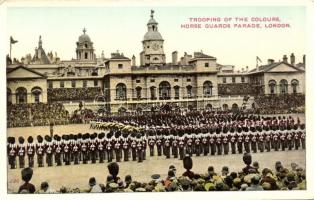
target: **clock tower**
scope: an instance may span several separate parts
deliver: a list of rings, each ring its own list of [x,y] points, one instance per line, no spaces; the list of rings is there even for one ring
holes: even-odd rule
[[[163,43],[164,41],[161,35],[158,31],[158,24],[154,18],[154,10],[151,10],[151,14],[150,17],[151,17],[147,24],[148,31],[147,32],[144,36],[144,40],[142,42],[143,46],[143,50],[141,53],[141,65],[148,66],[160,66],[165,64],[166,63]]]

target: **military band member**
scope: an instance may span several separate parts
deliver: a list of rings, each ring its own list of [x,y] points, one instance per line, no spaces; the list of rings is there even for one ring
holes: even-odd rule
[[[204,133],[202,136],[202,142],[201,140],[202,144],[202,148],[204,156],[207,156],[209,152],[208,138],[209,134],[208,133]]]
[[[7,149],[9,165],[10,165],[10,169],[15,169],[16,167],[16,163],[17,149],[17,145],[15,143],[15,138],[13,137],[8,137],[8,144]]]
[[[211,155],[215,155],[216,151],[215,140],[214,134],[212,132],[210,135],[209,144],[210,142],[210,147]]]
[[[129,152],[130,146],[128,140],[128,134],[126,133],[124,134],[123,135],[123,141],[122,145],[123,151],[124,161],[129,161]]]
[[[265,141],[265,147],[268,153],[269,151],[270,153],[271,147],[271,133],[268,129],[266,132]]]
[[[179,157],[180,155],[179,159],[182,160],[183,160],[183,159],[185,155],[184,149],[185,145],[184,136],[183,138],[183,133],[181,133],[183,132],[179,133],[179,144],[178,142],[179,148]]]
[[[222,141],[221,134],[220,131],[217,135],[216,133],[216,141],[215,141],[217,148],[217,153],[218,155],[222,155]]]
[[[63,142],[62,140],[63,144],[62,146],[63,148],[62,152],[63,151],[65,165],[70,165],[70,160],[71,162],[70,158],[71,150],[69,140],[69,136],[67,135],[65,135]]]
[[[258,148],[260,152],[264,152],[264,139],[265,141],[263,134],[263,132],[259,132],[258,136],[257,140],[258,138]]]
[[[95,134],[91,134],[90,139],[89,149],[90,155],[91,163],[94,164],[96,163],[97,155],[97,147],[96,140],[95,140],[97,136],[97,134],[93,133]]]
[[[46,142],[45,146],[46,162],[49,168],[50,167],[53,165],[53,149],[52,138],[50,136],[46,135],[45,138]]]
[[[136,136],[135,133],[132,133],[131,135],[132,137],[131,142],[132,160],[135,161],[136,161],[137,158],[136,157],[137,152],[136,154],[137,151],[137,142],[135,136]]]
[[[238,153],[241,154],[243,153],[243,137],[244,137],[242,133],[242,130],[240,129],[238,129],[237,138],[237,145]]]
[[[293,139],[294,139],[295,148],[297,151],[300,146],[300,138],[298,132],[297,131],[297,127],[294,131]]]
[[[148,143],[150,151],[150,156],[154,156],[154,151],[155,141],[155,137],[151,132],[151,134],[148,139]]]
[[[280,143],[279,145],[279,140],[278,136],[279,138],[278,131],[279,130],[275,130],[273,133],[273,143],[275,151],[278,151]]]
[[[292,136],[293,138],[291,130],[289,130],[288,129],[286,138],[287,140],[287,144],[288,150],[292,150],[293,146],[294,146],[293,144],[293,140]]]
[[[143,162],[143,148],[142,139],[140,134],[138,134],[137,137],[137,150],[136,148],[137,152],[138,162]]]
[[[107,141],[106,146],[107,158],[109,163],[112,162],[113,156],[113,143],[112,138],[113,134],[111,132],[107,134]]]
[[[173,138],[171,145],[172,153],[174,157],[174,158],[178,158],[178,140],[176,134],[175,135]]]
[[[231,148],[231,152],[232,154],[236,154],[236,139],[234,131],[234,129],[231,129],[230,133],[231,132],[230,138]]]
[[[196,156],[200,156],[201,152],[201,141],[200,134],[197,134],[195,137],[194,144],[195,148],[194,146],[195,150],[195,152]]]
[[[141,133],[142,137],[142,144],[143,148],[142,153],[143,151],[142,155],[143,153],[143,160],[146,160],[146,156],[147,142],[145,134],[145,132],[143,132]]]
[[[104,163],[105,155],[104,157],[105,152],[105,148],[104,141],[105,134],[104,133],[100,133],[101,134],[98,134],[97,148],[99,159],[99,163]]]
[[[163,146],[162,136],[160,135],[160,131],[159,133],[158,131],[159,135],[157,135],[156,144],[157,148],[157,152],[158,156],[161,156],[162,154],[162,144]]]
[[[282,151],[285,151],[286,145],[286,137],[284,132],[282,130],[280,137],[280,139]]]
[[[37,142],[36,149],[37,159],[38,167],[42,167],[44,166],[43,162],[44,152],[44,147],[43,140],[42,136],[38,135],[37,138],[38,144]]]
[[[23,137],[19,137],[18,140],[19,140],[19,144],[17,148],[18,148],[17,151],[17,155],[19,159],[19,164],[20,168],[24,168],[25,166],[25,162],[26,148],[24,143],[25,141]]]
[[[193,142],[192,135],[188,135],[187,138],[187,140],[186,145],[187,143],[186,149],[186,153],[189,154],[190,157],[192,157],[193,149],[192,150]]]
[[[27,140],[28,141],[27,148],[27,152],[29,167],[32,167],[30,168],[34,167],[34,162],[35,148],[35,144],[33,144],[33,137],[31,136],[29,136]]]
[[[168,135],[167,134],[164,138],[164,153],[167,159],[171,158],[170,157],[170,140]]]
[[[254,153],[258,152],[257,151],[257,135],[256,137],[257,134],[255,130],[253,130],[251,138],[251,148]]]
[[[81,148],[81,152],[82,156],[83,164],[87,164],[88,162],[88,155],[87,157],[88,151],[88,147],[89,149],[88,145],[87,136],[88,138],[87,134],[84,134],[82,137],[83,141],[82,139]]]
[[[246,132],[244,136],[244,148],[246,153],[250,153],[250,133]]]
[[[116,160],[116,162],[120,162],[121,160],[121,144],[118,137],[121,135],[116,135],[116,141],[114,145]]]

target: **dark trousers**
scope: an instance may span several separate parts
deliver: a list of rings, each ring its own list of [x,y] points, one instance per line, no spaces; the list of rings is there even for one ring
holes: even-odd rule
[[[43,163],[43,155],[37,155],[38,168],[39,167],[43,167],[44,166]]]
[[[46,162],[48,166],[48,167],[52,166],[52,154],[46,154]]]
[[[28,159],[29,167],[32,167],[30,168],[34,167],[34,155],[30,155],[29,157],[28,155]]]
[[[20,168],[24,168],[25,166],[25,156],[19,156],[19,164]]]

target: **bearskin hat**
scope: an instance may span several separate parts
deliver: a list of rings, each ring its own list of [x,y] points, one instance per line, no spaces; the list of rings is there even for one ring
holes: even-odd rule
[[[47,135],[44,136],[45,141],[47,141],[48,142],[50,137]]]
[[[82,133],[78,133],[77,135],[77,139],[81,139],[82,137]]]
[[[305,124],[301,124],[300,128],[303,130],[305,129]]]
[[[24,139],[21,135],[18,139],[19,143],[22,144],[23,144],[25,140]]]
[[[53,138],[55,140],[57,140],[59,136],[58,135],[54,135]]]
[[[70,140],[74,139],[74,135],[72,134],[70,134],[69,137]]]
[[[73,135],[73,140],[77,141],[78,137],[78,135]]]
[[[250,153],[244,153],[243,157],[243,161],[246,165],[250,165],[252,162],[252,157]]]
[[[29,136],[27,140],[29,144],[30,143],[33,143],[33,137],[31,136]]]
[[[37,136],[37,141],[40,143],[44,142],[43,141],[43,137],[40,135]]]
[[[33,174],[33,170],[29,167],[25,168],[21,171],[22,180],[26,182],[29,182],[31,179]]]
[[[13,137],[8,137],[7,140],[9,144],[14,144],[15,142],[15,138]]]
[[[107,169],[108,167],[109,172],[114,178],[117,177],[117,176],[119,172],[119,165],[115,162],[111,162],[113,163],[108,164]]]
[[[193,162],[191,158],[192,157],[186,156],[183,158],[183,165],[186,170],[191,170],[193,166]]]

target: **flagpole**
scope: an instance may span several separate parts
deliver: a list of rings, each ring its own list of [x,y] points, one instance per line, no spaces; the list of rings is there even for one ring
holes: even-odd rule
[[[10,59],[12,60],[11,54],[12,44],[11,39],[10,41]]]

